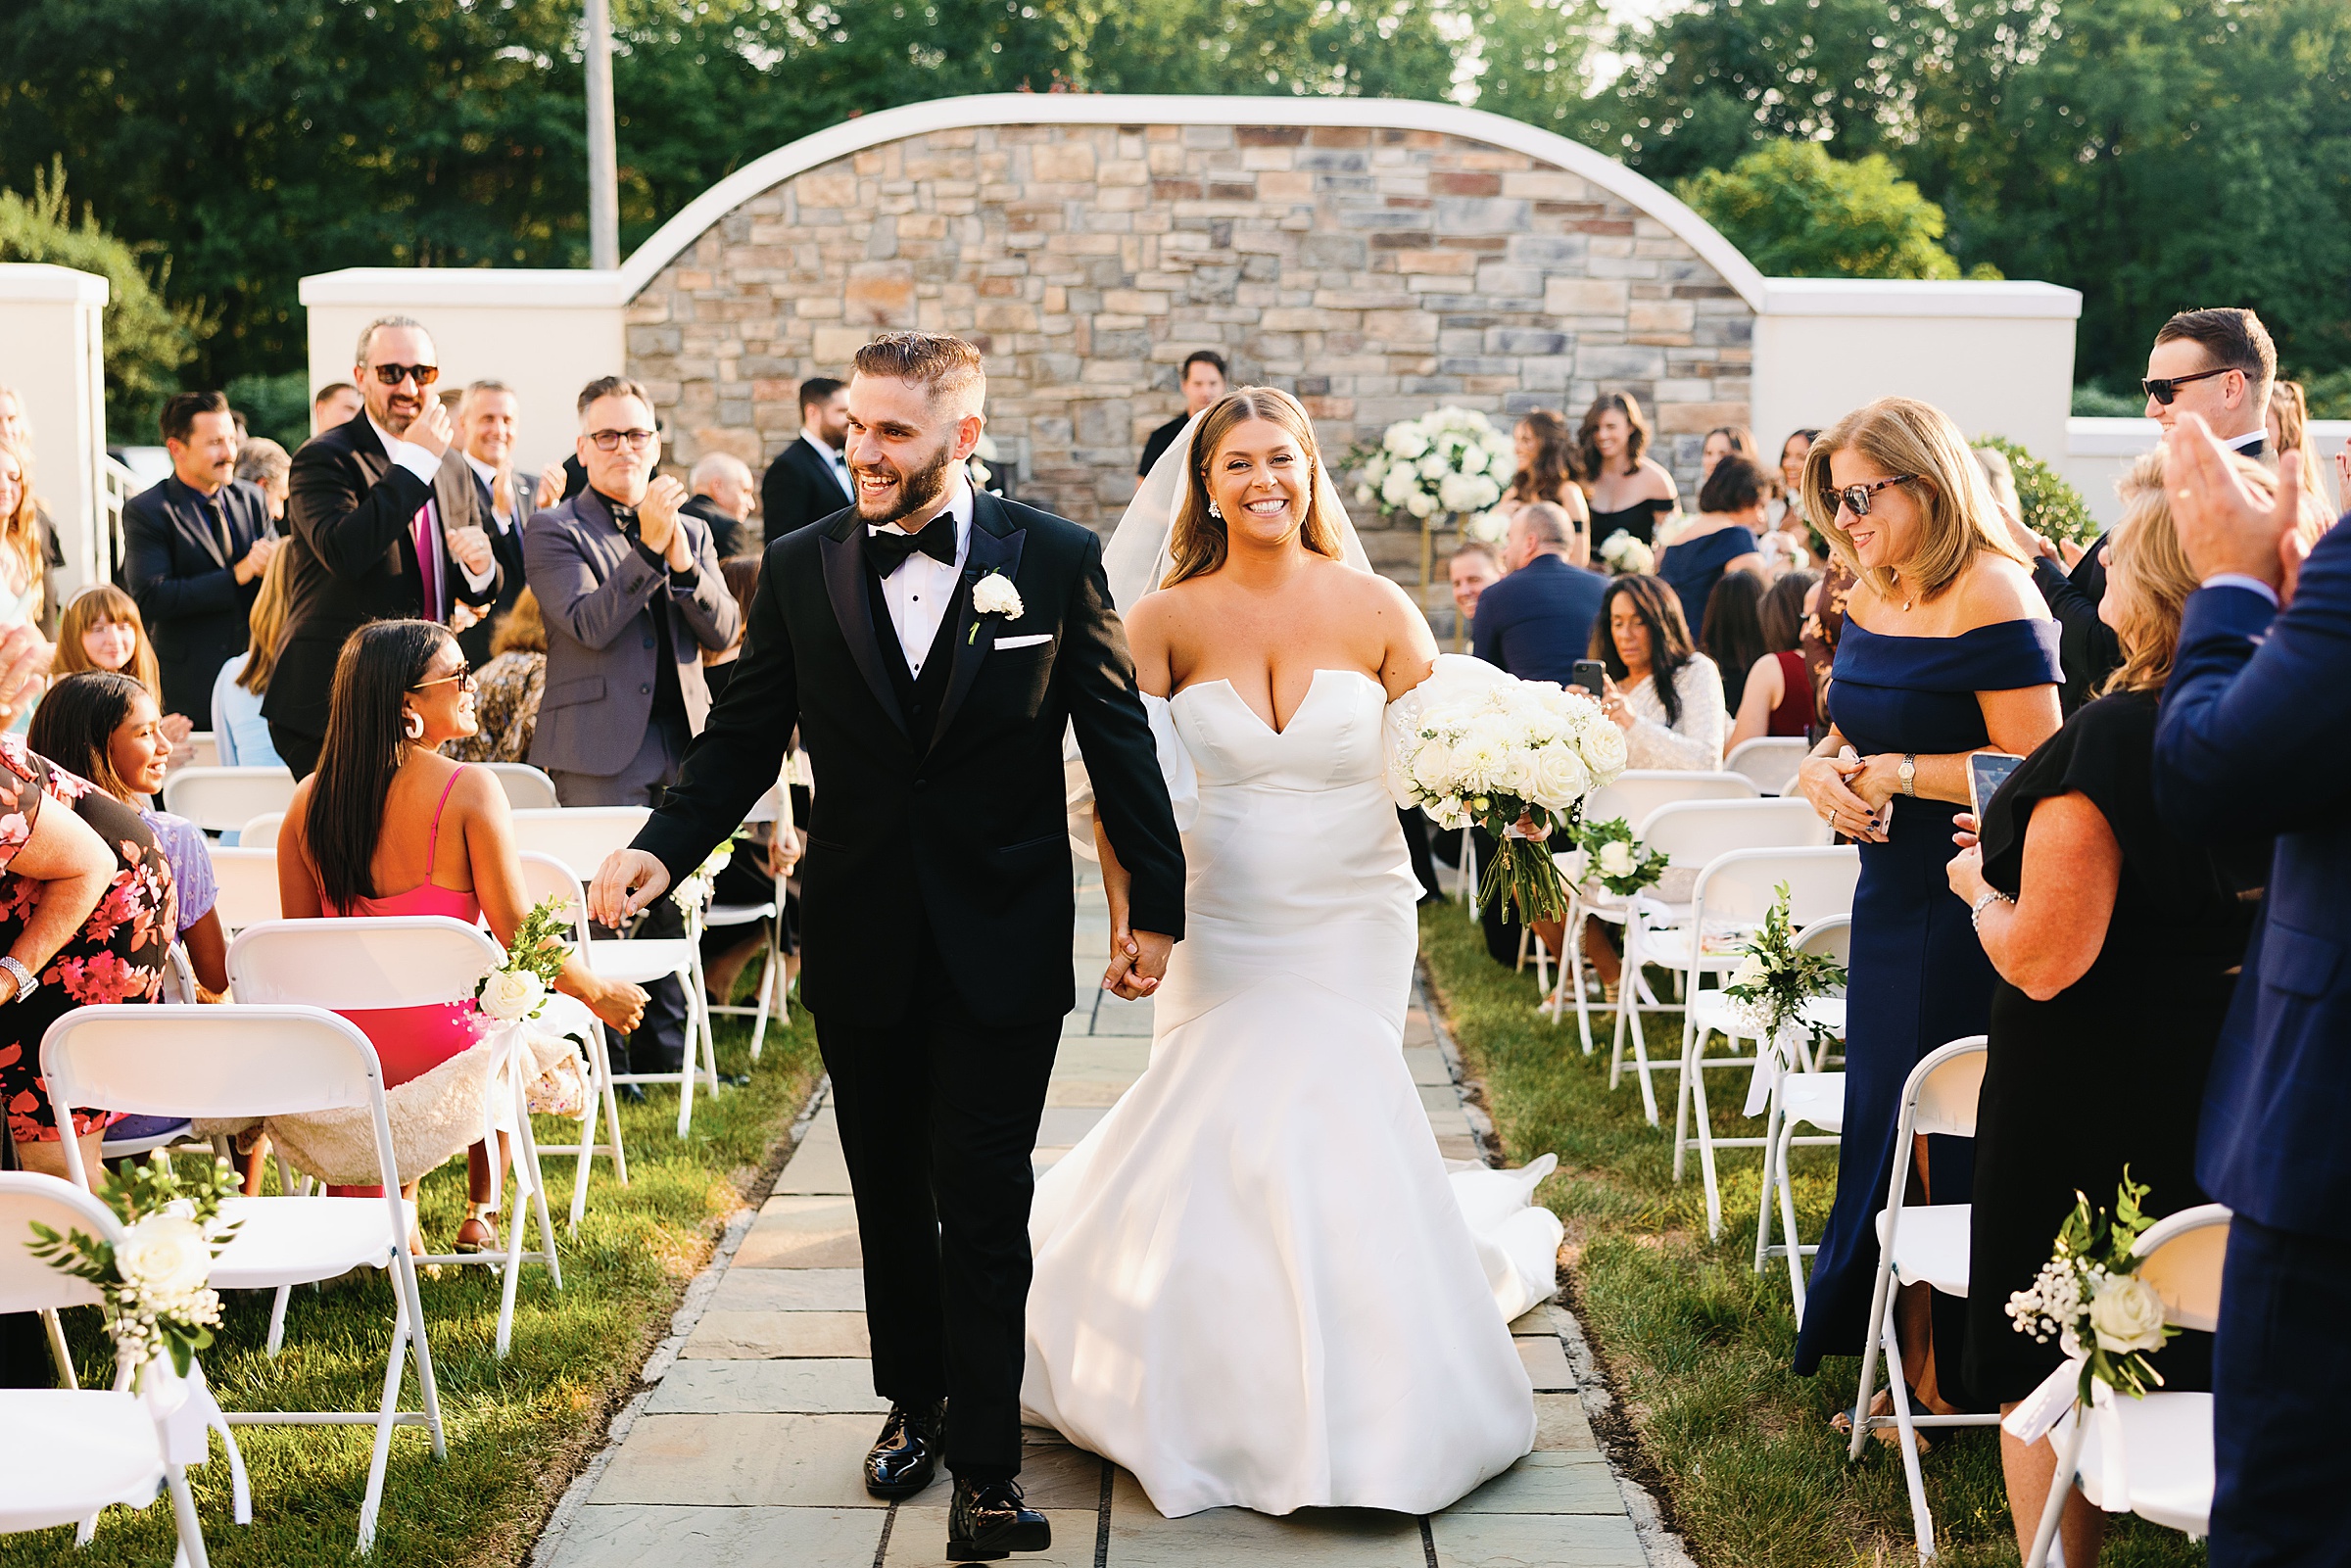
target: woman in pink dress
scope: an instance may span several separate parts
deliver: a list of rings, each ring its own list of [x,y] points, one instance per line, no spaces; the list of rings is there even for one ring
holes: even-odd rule
[[[441,743],[477,733],[473,681],[457,643],[444,627],[424,621],[386,621],[364,626],[344,644],[335,673],[327,730],[316,773],[297,786],[277,848],[280,904],[286,918],[439,915],[487,924],[498,940],[508,943],[528,908],[506,796],[492,773],[439,756]],[[387,1088],[420,1075],[476,1042],[482,1017],[467,1003],[344,1012],[376,1047]],[[575,956],[567,959],[555,988],[580,999],[615,1031],[636,1027],[646,997],[636,985],[600,979]],[[469,1151],[470,1203],[454,1247],[460,1254],[495,1249],[494,1207],[488,1202],[492,1152],[485,1142]]]

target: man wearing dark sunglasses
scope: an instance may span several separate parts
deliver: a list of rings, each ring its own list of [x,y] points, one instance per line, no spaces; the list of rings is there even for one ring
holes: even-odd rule
[[[2145,412],[2168,433],[2183,413],[2196,413],[2227,448],[2257,459],[2264,455],[2267,405],[2276,371],[2276,350],[2255,312],[2239,309],[2201,309],[2175,313],[2158,331],[2141,385],[2147,399]],[[2035,581],[2060,626],[2064,711],[2071,715],[2122,661],[2119,641],[2097,613],[2105,590],[2107,538],[2101,535],[2068,571],[2054,546],[2010,516],[2011,535],[2032,560]]]
[[[484,526],[479,485],[453,443],[454,423],[433,391],[440,374],[433,341],[419,322],[390,315],[371,322],[360,336],[353,379],[364,403],[360,415],[306,442],[292,459],[288,512],[288,621],[284,643],[264,706],[274,745],[297,779],[313,770],[324,736],[334,668],[345,640],[360,626],[376,619],[419,618],[447,623],[458,601],[483,607],[496,601],[501,572]]]

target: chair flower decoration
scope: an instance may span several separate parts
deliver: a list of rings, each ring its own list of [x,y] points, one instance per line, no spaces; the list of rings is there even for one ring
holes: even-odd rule
[[[85,1280],[97,1289],[118,1360],[142,1385],[150,1363],[166,1357],[176,1376],[187,1377],[196,1353],[210,1346],[220,1319],[220,1301],[209,1284],[214,1259],[232,1238],[237,1225],[219,1218],[223,1201],[240,1190],[230,1164],[217,1160],[196,1174],[183,1174],[161,1148],[144,1161],[108,1174],[97,1194],[120,1218],[127,1232],[119,1246],[75,1229],[63,1234],[34,1221],[31,1253],[54,1268]]]
[[[1618,898],[1629,898],[1657,883],[1670,862],[1670,855],[1650,848],[1637,839],[1625,818],[1620,817],[1602,822],[1585,822],[1576,831],[1577,848],[1583,856],[1583,881],[1596,884]]]

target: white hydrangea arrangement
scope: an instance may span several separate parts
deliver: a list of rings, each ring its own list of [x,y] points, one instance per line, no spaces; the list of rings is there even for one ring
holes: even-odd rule
[[[2164,1381],[2147,1357],[2180,1330],[2167,1324],[2161,1297],[2135,1272],[2141,1259],[2132,1254],[2138,1236],[2153,1222],[2139,1207],[2149,1188],[2132,1180],[2126,1165],[2111,1219],[2078,1192],[2076,1208],[2055,1239],[2053,1256],[2028,1290],[2012,1294],[2005,1309],[2016,1329],[2041,1344],[2056,1339],[2070,1362],[2080,1362],[2076,1399],[2085,1405],[2092,1402],[2095,1384],[2136,1399]]]
[[[1616,530],[1604,540],[1600,547],[1601,558],[1614,576],[1649,575],[1655,569],[1655,553],[1650,545],[1621,530]]]
[[[168,1356],[176,1375],[186,1378],[195,1354],[210,1345],[220,1319],[220,1299],[208,1285],[214,1259],[234,1235],[235,1223],[218,1218],[224,1200],[240,1191],[235,1171],[226,1160],[216,1161],[195,1176],[183,1176],[160,1148],[143,1163],[127,1163],[120,1173],[109,1173],[97,1194],[121,1221],[127,1234],[118,1246],[74,1229],[63,1235],[35,1221],[29,1251],[54,1268],[90,1282],[102,1294],[102,1309],[120,1365],[131,1368],[136,1382],[155,1359]]]
[[[1498,838],[1505,851],[1490,862],[1480,900],[1514,900],[1522,920],[1562,920],[1567,906],[1563,884],[1546,843],[1553,829],[1572,826],[1581,800],[1621,774],[1628,760],[1623,734],[1586,694],[1550,683],[1521,681],[1494,672],[1473,690],[1444,690],[1465,683],[1432,680],[1433,690],[1408,723],[1390,727],[1391,770],[1399,802],[1421,806],[1441,828],[1456,831],[1473,822]],[[1439,660],[1441,678],[1458,655]],[[1523,821],[1527,837],[1511,832]]]
[[[1420,417],[1391,423],[1377,448],[1356,453],[1363,477],[1357,500],[1390,514],[1402,511],[1423,522],[1446,512],[1461,516],[1463,537],[1491,544],[1501,541],[1508,522],[1495,509],[1506,488],[1514,456],[1510,436],[1477,411],[1449,405]]]

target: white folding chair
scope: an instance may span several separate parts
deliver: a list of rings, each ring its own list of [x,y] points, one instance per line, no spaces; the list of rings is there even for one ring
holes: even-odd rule
[[[1928,1283],[1936,1292],[1965,1298],[1969,1284],[1971,1204],[1947,1203],[1904,1208],[1914,1137],[1926,1134],[1973,1138],[1986,1059],[1986,1035],[1958,1039],[1928,1053],[1909,1073],[1902,1093],[1887,1205],[1876,1217],[1880,1253],[1847,1458],[1857,1461],[1873,1431],[1889,1426],[1896,1429],[1920,1561],[1932,1562],[1936,1554],[1933,1518],[1926,1497],[1915,1440],[1918,1429],[1997,1425],[1998,1413],[1914,1414],[1903,1376],[1895,1287]],[[1870,1412],[1881,1352],[1886,1359],[1893,1413],[1880,1416]]]
[[[222,1211],[238,1230],[215,1261],[211,1282],[215,1289],[271,1289],[330,1279],[361,1266],[390,1270],[395,1315],[380,1404],[372,1412],[230,1412],[230,1424],[362,1425],[374,1427],[373,1452],[358,1530],[362,1553],[372,1546],[393,1431],[397,1426],[426,1426],[435,1459],[446,1459],[446,1437],[413,1265],[406,1246],[413,1211],[402,1198],[377,1058],[365,1036],[346,1021],[318,1007],[226,1005],[192,1008],[105,1004],[70,1012],[50,1026],[42,1043],[42,1069],[62,1131],[77,1104],[151,1115],[171,1112],[230,1119],[363,1107],[370,1115],[384,1198],[285,1197],[229,1198]],[[422,1410],[402,1410],[398,1402],[408,1351],[413,1341]],[[72,1178],[85,1182],[78,1142],[68,1133],[61,1141]]]
[[[1589,823],[1622,819],[1637,831],[1662,806],[1688,801],[1754,799],[1756,794],[1752,782],[1732,774],[1667,770],[1630,770],[1584,800],[1580,819]],[[1567,951],[1558,956],[1562,970],[1560,987],[1550,996],[1550,1012],[1555,1023],[1563,1021],[1565,999],[1571,990],[1576,999],[1580,1041],[1585,1056],[1594,1051],[1583,959],[1583,927],[1589,919],[1624,926],[1632,914],[1631,902],[1603,893],[1590,894],[1570,879],[1570,904],[1562,939]],[[1562,865],[1562,877],[1571,869]]]
[[[494,762],[486,764],[477,764],[491,773],[503,788],[512,809],[554,809],[560,805],[553,781],[547,773],[526,763]]]
[[[253,847],[243,839],[237,846],[209,845],[217,893],[215,907],[226,931],[230,934],[261,922],[281,918],[275,850],[269,847]]]
[[[123,1244],[125,1232],[109,1207],[79,1186],[45,1174],[0,1171],[0,1312],[38,1312],[45,1320],[63,1388],[0,1390],[0,1535],[77,1524],[76,1545],[90,1543],[98,1514],[112,1504],[142,1510],[168,1490],[180,1544],[175,1564],[203,1568],[210,1562],[184,1466],[204,1462],[204,1452],[185,1452],[176,1458],[156,1403],[128,1390],[129,1368],[122,1368],[114,1392],[80,1389],[56,1316],[60,1308],[99,1304],[97,1289],[32,1256],[30,1224],[38,1222],[61,1234],[76,1229],[114,1247]],[[222,1430],[239,1498],[244,1497],[244,1468],[232,1437]]]
[[[1731,750],[1723,765],[1726,772],[1743,774],[1752,780],[1761,793],[1768,795],[1782,795],[1794,780],[1799,767],[1810,749],[1810,742],[1800,737],[1777,736],[1757,736],[1742,742]]]
[[[705,1008],[708,1015],[753,1018],[749,1055],[752,1062],[759,1061],[772,1004],[777,1019],[788,1023],[790,979],[783,947],[786,894],[785,878],[773,878],[771,898],[757,903],[721,903],[714,898],[706,908],[690,917],[688,933],[694,944],[696,967],[695,981],[705,991]],[[703,927],[722,928],[763,922],[769,923],[756,1004],[751,1006],[707,1000],[707,981],[701,965],[699,936]],[[788,787],[781,779],[745,815],[744,825],[771,823],[773,832],[785,832],[792,830],[792,810]],[[740,843],[735,852],[740,856],[756,851]]]
[[[261,814],[244,823],[238,832],[236,847],[273,850],[280,835],[285,815],[284,811],[273,811]]]
[[[248,925],[230,943],[227,962],[232,993],[239,1003],[309,1006],[344,1011],[471,1003],[482,978],[504,957],[497,943],[479,927],[446,916],[408,916],[360,919],[275,920]],[[528,1070],[511,1066],[488,1093],[505,1097],[511,1108],[510,1153],[517,1186],[530,1201],[531,1214],[520,1202],[508,1203],[502,1248],[469,1254],[429,1255],[417,1260],[440,1264],[498,1267],[502,1273],[502,1299],[496,1332],[496,1354],[503,1357],[509,1347],[520,1266],[527,1261],[546,1265],[553,1289],[563,1289],[553,1230],[547,1207],[543,1171],[527,1110]],[[540,1231],[541,1249],[526,1251],[523,1238],[533,1217]]]
[[[269,812],[282,812],[289,807],[297,782],[283,766],[240,767],[190,767],[168,773],[164,783],[162,806],[165,811],[185,817],[207,832],[217,832],[240,830],[255,817]]]
[[[1758,1067],[1756,1083],[1751,1084],[1748,1115],[1754,1116],[1757,1085],[1765,1091],[1764,1164],[1759,1198],[1754,1272],[1762,1272],[1771,1257],[1787,1258],[1795,1314],[1800,1328],[1807,1294],[1801,1256],[1817,1253],[1817,1244],[1801,1244],[1797,1224],[1788,1153],[1791,1146],[1833,1146],[1841,1141],[1846,1076],[1842,1070],[1828,1070],[1826,1049],[1809,1062],[1793,1061],[1776,1052]],[[1798,937],[1798,949],[1848,964],[1851,927],[1849,915],[1823,920],[1804,928]],[[1821,1007],[1815,1015],[1831,1033],[1843,1034],[1843,997],[1838,995],[1835,1008]],[[1782,1244],[1773,1241],[1773,1202],[1777,1196]],[[1818,1135],[1795,1135],[1794,1128],[1807,1124],[1819,1129]],[[1775,1047],[1791,1044],[1800,1053],[1798,1041],[1768,1042]]]
[[[2044,1568],[2068,1494],[2076,1482],[2092,1504],[2107,1512],[2132,1512],[2199,1540],[2207,1535],[2215,1481],[2212,1394],[2156,1391],[2135,1399],[2117,1397],[2086,1418],[2079,1404],[2049,1435],[2061,1457],[2026,1568]],[[2137,1271],[2163,1301],[2167,1324],[2208,1332],[2216,1330],[2231,1212],[2224,1205],[2209,1204],[2171,1214],[2141,1233],[2132,1251],[2142,1260]]]
[[[194,732],[174,751],[172,761],[179,767],[218,767],[218,750],[215,731]]]
[[[1706,971],[1736,967],[1736,956],[1720,962],[1730,945],[1709,948],[1703,937],[1723,938],[1738,927],[1724,926],[1725,920],[1760,921],[1761,914],[1734,918],[1718,910],[1712,918],[1717,928],[1691,937],[1695,904],[1672,901],[1660,891],[1686,878],[1693,894],[1705,867],[1725,855],[1750,850],[1821,846],[1829,841],[1825,823],[1803,802],[1751,798],[1677,802],[1655,809],[1635,831],[1642,843],[1671,857],[1667,880],[1632,901],[1626,921],[1625,952],[1613,1029],[1610,1087],[1619,1081],[1629,1036],[1639,1067],[1644,1106],[1652,1125],[1658,1124],[1642,1015],[1682,1011],[1688,1035],[1687,1007],[1695,982],[1694,962]],[[1678,1002],[1663,1001],[1648,981],[1647,967],[1655,965],[1674,973]]]
[[[600,1020],[585,1042],[590,1060],[588,1113],[577,1144],[541,1145],[543,1155],[576,1155],[577,1165],[569,1212],[569,1227],[575,1232],[584,1215],[594,1157],[601,1153],[611,1160],[614,1177],[622,1187],[629,1184],[624,1141],[609,1056],[616,1043]],[[563,917],[573,924],[573,940],[584,960],[592,962],[593,927],[586,917],[584,891],[568,867],[549,856],[527,851],[520,856],[526,895],[534,905],[548,897],[557,898]],[[600,1119],[609,1127],[609,1142],[599,1142]]]
[[[606,1073],[612,1084],[678,1083],[682,1089],[677,1136],[688,1136],[694,1098],[693,1072],[698,1044],[703,1080],[714,1098],[719,1091],[714,1039],[697,972],[698,943],[689,938],[625,937],[582,942],[582,956],[604,978],[640,983],[675,975],[685,993],[688,1037],[681,1069],[675,1073]],[[651,813],[646,807],[590,807],[517,811],[512,816],[518,851],[550,858],[572,879],[569,894],[550,879],[534,883],[526,864],[526,879],[533,902],[550,895],[578,898],[607,854],[628,846]]]

